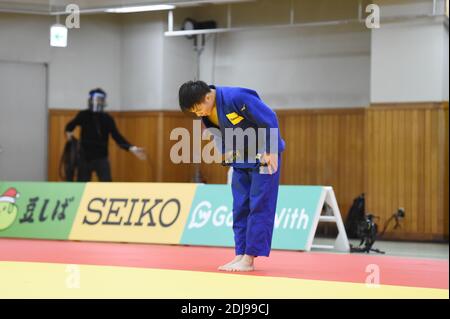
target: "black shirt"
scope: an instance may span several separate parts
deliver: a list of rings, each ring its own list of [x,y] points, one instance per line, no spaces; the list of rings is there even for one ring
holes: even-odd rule
[[[75,118],[66,125],[66,132],[72,132],[76,126],[81,126],[81,144],[83,153],[86,160],[91,160],[100,159],[108,157],[108,143],[109,133],[111,135],[119,147],[125,150],[129,150],[132,145],[119,133],[114,120],[109,114],[102,112],[93,112],[89,110],[84,110],[79,112]]]

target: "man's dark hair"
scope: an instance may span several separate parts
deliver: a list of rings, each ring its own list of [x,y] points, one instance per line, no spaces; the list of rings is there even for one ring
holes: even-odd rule
[[[95,94],[98,93],[104,95],[106,99],[106,95],[107,95],[105,91],[103,89],[99,88],[96,88],[92,90],[89,93],[89,97],[91,97]]]
[[[207,93],[211,92],[210,88],[205,82],[201,81],[188,81],[181,86],[179,90],[179,101],[180,107],[183,112],[189,112],[195,104],[201,103],[205,97]]]

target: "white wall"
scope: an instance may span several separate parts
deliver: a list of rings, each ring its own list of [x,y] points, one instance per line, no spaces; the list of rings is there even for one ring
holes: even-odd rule
[[[109,94],[109,109],[114,110],[120,109],[121,103],[121,24],[116,16],[108,15],[83,16],[81,20],[81,28],[69,30],[68,48],[51,48],[49,44],[49,28],[56,21],[53,17],[30,15],[4,14],[0,13],[0,60],[18,62],[36,62],[49,64],[49,90],[48,94],[49,108],[86,108],[87,93],[91,88],[99,86],[105,89]]]
[[[0,14],[0,60],[49,63],[49,108],[68,108],[82,109],[86,107],[87,92],[98,85],[108,92],[108,110],[174,109],[178,107],[178,88],[185,81],[193,78],[195,71],[195,60],[191,42],[184,38],[176,39],[164,37],[163,33],[167,26],[166,13],[147,13],[122,16],[116,15],[81,15],[81,28],[69,30],[68,48],[50,48],[49,43],[49,28],[55,21],[53,17],[12,14]]]
[[[393,5],[385,1],[378,1],[381,6],[381,15],[382,19],[381,28],[373,29],[371,49],[372,54],[371,67],[371,103],[402,102],[442,101],[448,100],[448,30],[445,26],[443,17],[437,18],[418,19],[406,21],[391,21],[383,22],[383,18],[407,14],[420,15],[431,15],[433,11],[433,1],[416,0],[412,5],[397,4]],[[436,0],[436,14],[441,15],[445,13],[445,0]]]
[[[373,4],[374,3],[378,4],[381,8],[381,14],[383,18],[390,17],[394,17],[410,15],[431,15],[433,12],[433,0],[373,0]],[[445,11],[445,0],[436,0],[436,4],[435,9],[437,13],[443,14]]]
[[[84,16],[81,20],[81,29],[69,29],[68,48],[51,48],[49,71],[49,85],[50,89],[49,102],[49,108],[86,108],[88,91],[99,86],[108,93],[108,110],[121,110],[121,72],[122,68],[121,59],[121,26],[116,16],[99,15],[101,16]]]
[[[183,38],[175,38],[165,37],[163,41],[163,65],[162,82],[163,86],[162,97],[162,103],[161,107],[165,109],[179,109],[178,94],[179,87],[186,81],[193,79],[196,73],[196,56],[194,51],[192,42],[190,40]]]
[[[21,62],[17,63],[5,62],[0,61],[0,176],[0,180],[7,181],[13,181],[28,180],[41,181],[46,179],[47,171],[47,121],[46,88],[46,67],[42,64]],[[25,94],[23,88],[28,88]]]
[[[44,63],[49,62],[50,58],[49,35],[49,29],[52,21],[49,17],[43,16],[22,15],[12,14],[0,13],[0,60],[19,62],[35,62]]]
[[[259,31],[250,31],[222,34],[218,36],[215,63],[213,54],[214,48],[214,39],[208,40],[208,47],[202,58],[202,78],[208,81],[214,81],[217,85],[240,86],[252,88],[258,91],[263,99],[273,108],[323,108],[364,106],[369,104],[370,76],[370,33],[359,27],[344,27],[336,28],[324,27],[315,29],[305,29],[293,28]]]
[[[442,92],[442,100],[445,101],[449,101],[449,32],[448,27],[443,27],[445,28],[440,30],[442,30],[443,42],[443,63],[442,61],[443,69]]]
[[[372,103],[397,102],[441,101],[448,98],[448,87],[444,88],[444,61],[448,59],[448,48],[446,53],[445,45],[448,45],[448,32],[441,21],[426,21],[422,22],[395,23],[382,25],[380,29],[372,31],[372,46],[371,99]],[[444,42],[447,36],[447,43]]]
[[[153,18],[145,14],[127,15],[123,21],[123,34],[122,49],[123,53],[121,63],[123,68],[122,81],[122,104],[124,109],[157,109],[161,108],[162,94],[162,84],[161,77],[163,70],[162,66],[163,52],[162,45],[163,39],[162,35],[163,31],[163,26],[159,17]]]
[[[386,24],[372,34],[364,28],[356,26],[312,28],[308,29],[291,28],[218,34],[214,45],[214,36],[210,36],[201,59],[201,79],[219,85],[244,86],[256,89],[268,104],[275,108],[323,108],[365,106],[373,102],[398,102],[448,100],[448,30],[440,23]],[[109,110],[178,109],[178,88],[182,83],[196,76],[196,60],[192,41],[182,37],[170,38],[163,35],[167,27],[167,12],[126,15],[81,15],[81,29],[69,30],[69,48],[50,48],[48,43],[49,27],[54,21],[54,17],[8,14],[0,14],[0,60],[41,62],[49,63],[49,108],[85,108],[87,91],[93,87],[102,86],[109,94]],[[215,6],[211,12],[194,9],[176,9],[175,22],[179,25],[183,18],[189,16],[203,19],[214,13]],[[429,10],[429,4],[418,0],[413,13]],[[281,22],[286,18],[283,13],[278,16],[274,14],[274,21]],[[222,21],[225,17],[223,8],[218,8]],[[390,14],[384,6],[381,13]],[[397,6],[390,11],[402,11]],[[257,17],[247,20],[252,24]]]
[[[217,49],[214,57],[214,36],[209,36],[200,64],[202,80],[219,85],[244,86],[258,90],[269,105],[275,108],[340,107],[348,107],[368,105],[370,94],[370,33],[365,30],[350,28],[336,30],[329,28],[305,31],[297,29],[289,29],[273,31],[242,32],[217,35]],[[178,88],[185,81],[194,79],[196,72],[196,56],[192,41],[182,37],[164,37],[163,32],[166,27],[165,17],[151,19],[146,14],[131,18],[127,17],[124,21],[123,44],[123,64],[122,104],[124,109],[178,109]]]
[[[150,109],[178,109],[178,88],[185,81],[192,78],[195,68],[193,50],[189,41],[183,38],[177,39],[164,37],[164,32],[167,27],[166,14],[145,13],[133,15],[128,15],[123,19],[122,64],[123,69],[122,80],[122,101],[123,109],[129,110]]]
[[[370,104],[370,33],[367,29],[357,26],[335,27],[312,29],[283,29],[264,31],[238,32],[216,35],[216,50],[214,50],[214,36],[209,36],[200,63],[202,81],[219,85],[246,86],[258,90],[267,103],[275,108],[298,108],[343,107],[364,106]],[[163,32],[167,27],[167,12],[127,15],[123,22],[123,67],[122,104],[124,109],[178,109],[178,88],[182,83],[195,78],[197,63],[192,41],[182,37],[164,37]],[[223,23],[226,11],[226,6],[213,6],[205,8],[179,9],[175,10],[175,29],[186,16],[201,20],[218,17],[219,24]],[[260,3],[265,15],[273,18],[274,22],[284,23],[286,19],[286,12],[279,12],[278,7]],[[244,15],[235,11],[233,17],[233,23],[255,23],[260,17]],[[246,5],[246,10],[251,12],[251,6]]]

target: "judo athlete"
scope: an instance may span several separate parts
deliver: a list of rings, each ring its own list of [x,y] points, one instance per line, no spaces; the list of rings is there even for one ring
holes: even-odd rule
[[[233,168],[232,182],[233,206],[233,226],[235,245],[235,259],[217,269],[224,271],[254,271],[254,258],[258,256],[269,256],[271,247],[279,185],[281,158],[281,153],[285,148],[285,143],[279,133],[278,120],[275,113],[261,100],[256,92],[246,88],[210,86],[201,81],[188,81],[179,88],[179,99],[180,107],[183,112],[192,112],[202,119],[203,124],[210,130],[220,131],[221,152],[225,158],[225,163]],[[256,139],[254,146],[248,137],[243,144],[237,145],[235,137],[230,138],[230,134],[238,130],[242,131],[255,130]]]

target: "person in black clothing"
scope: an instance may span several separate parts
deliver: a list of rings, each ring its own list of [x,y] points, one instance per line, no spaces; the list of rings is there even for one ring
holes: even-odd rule
[[[67,124],[65,129],[67,138],[70,140],[74,134],[72,133],[76,126],[81,126],[81,143],[80,160],[78,164],[78,176],[77,180],[80,182],[86,182],[91,180],[92,172],[95,171],[100,181],[108,182],[112,181],[110,165],[108,157],[108,141],[110,134],[119,147],[129,151],[142,160],[146,159],[145,153],[142,148],[132,145],[121,135],[116,126],[114,119],[108,114],[103,111],[106,106],[106,94],[102,89],[98,88],[89,92],[88,109],[79,112],[74,119]]]

